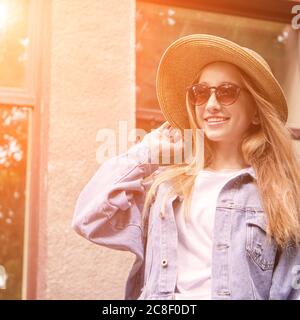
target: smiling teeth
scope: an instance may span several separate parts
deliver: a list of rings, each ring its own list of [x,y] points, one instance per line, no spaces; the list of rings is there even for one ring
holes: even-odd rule
[[[206,120],[209,122],[220,122],[228,119],[226,118],[210,118]]]

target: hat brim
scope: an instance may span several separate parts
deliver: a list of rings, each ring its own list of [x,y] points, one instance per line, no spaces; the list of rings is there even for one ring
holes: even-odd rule
[[[280,117],[284,123],[287,121],[288,111],[287,103],[282,89],[269,67],[265,61],[261,61],[250,51],[229,40],[215,36],[204,34],[193,34],[179,39],[174,42],[167,48],[162,56],[158,67],[156,81],[156,91],[161,110],[166,119],[173,127],[181,129],[189,128],[189,123],[186,108],[186,87],[192,84],[192,82],[204,66],[215,61],[222,61],[234,64],[246,73],[254,83],[264,94],[267,99],[278,109]]]

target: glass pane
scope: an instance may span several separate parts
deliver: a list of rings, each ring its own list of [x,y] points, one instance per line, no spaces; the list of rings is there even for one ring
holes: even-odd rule
[[[294,114],[298,114],[297,107],[298,101],[296,93],[299,87],[299,71],[297,51],[298,41],[297,32],[287,24],[244,17],[209,12],[203,11],[138,2],[136,14],[136,79],[137,127],[145,128],[149,123],[144,116],[138,116],[148,109],[159,109],[155,88],[156,73],[160,58],[166,48],[174,41],[180,37],[194,33],[207,33],[227,38],[243,46],[250,47],[262,55],[270,65],[275,75],[283,87],[287,96],[290,109],[291,119],[295,119]],[[296,121],[299,127],[300,121]]]
[[[25,83],[25,69],[28,53],[28,24],[29,0],[0,0],[0,87],[24,87]]]
[[[29,122],[30,110],[26,108],[14,106],[0,105],[0,299],[21,299],[23,252],[24,227],[25,205],[26,167],[28,128]]]

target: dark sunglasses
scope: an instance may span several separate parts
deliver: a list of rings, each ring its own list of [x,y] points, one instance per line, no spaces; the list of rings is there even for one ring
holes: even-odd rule
[[[227,106],[232,104],[238,99],[239,95],[241,89],[247,89],[242,88],[235,84],[231,83],[224,83],[216,87],[212,86],[211,87],[204,83],[200,83],[198,84],[194,84],[187,88],[188,96],[190,103],[194,105],[202,105],[206,103],[210,99],[212,88],[215,92],[216,98],[219,104]]]

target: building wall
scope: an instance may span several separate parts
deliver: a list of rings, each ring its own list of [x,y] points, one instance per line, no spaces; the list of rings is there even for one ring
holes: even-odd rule
[[[100,165],[96,159],[96,152],[99,145],[96,141],[97,132],[102,128],[118,128],[118,120],[128,121],[128,129],[135,127],[135,1],[103,0],[72,0],[72,6],[69,1],[53,0],[51,9],[50,40],[50,60],[48,114],[49,125],[47,140],[48,148],[47,171],[42,182],[48,185],[43,200],[43,207],[40,214],[38,274],[38,299],[123,299],[125,282],[134,258],[133,254],[113,250],[95,245],[77,235],[71,227],[71,222],[76,198],[81,190]]]

